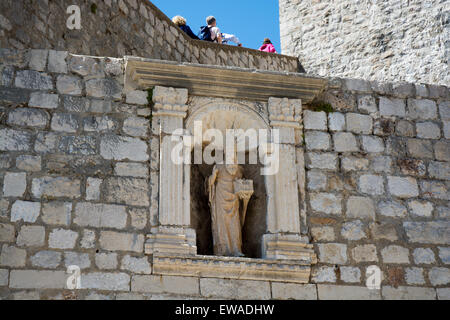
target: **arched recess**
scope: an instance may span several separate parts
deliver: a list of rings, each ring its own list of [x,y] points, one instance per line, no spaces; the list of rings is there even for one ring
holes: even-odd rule
[[[244,134],[250,129],[256,130],[259,139],[260,130],[264,130],[270,140],[271,129],[266,116],[245,105],[230,102],[216,103],[206,104],[195,109],[188,116],[185,123],[186,130],[191,134],[195,134],[196,130],[193,125],[197,122],[201,122],[202,138],[201,143],[203,148],[211,142],[203,139],[205,131],[209,129],[218,129],[225,138],[227,129],[241,130],[242,135],[238,134],[236,138],[238,144],[249,138]],[[265,186],[265,177],[261,175],[261,164],[258,158],[258,164],[244,164],[244,178],[253,180],[255,191],[249,203],[246,219],[243,229],[243,252],[247,257],[256,258],[262,258],[262,238],[267,228],[267,194]],[[211,220],[208,202],[208,197],[205,191],[205,181],[211,174],[213,165],[209,165],[204,164],[191,164],[190,173],[190,212],[191,228],[195,229],[197,240],[197,252],[201,255],[213,255],[212,245]],[[257,152],[258,144],[245,144],[245,152]]]

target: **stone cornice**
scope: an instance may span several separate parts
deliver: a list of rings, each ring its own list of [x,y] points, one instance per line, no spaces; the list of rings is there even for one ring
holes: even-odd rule
[[[126,87],[133,88],[147,89],[156,86],[162,86],[188,89],[190,95],[241,99],[261,101],[268,101],[269,97],[300,99],[305,103],[311,102],[326,85],[326,80],[322,78],[307,76],[297,73],[276,72],[237,68],[181,63],[132,57],[126,57]]]

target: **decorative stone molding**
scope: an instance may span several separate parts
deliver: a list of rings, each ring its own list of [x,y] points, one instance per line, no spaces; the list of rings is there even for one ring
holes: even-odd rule
[[[269,100],[269,111],[270,115],[269,117],[272,127],[290,127],[301,130],[302,128],[300,124],[302,120],[302,101],[298,99],[278,98],[270,97]]]
[[[316,95],[325,87],[326,83],[325,79],[304,75],[306,74],[295,73],[264,71],[251,69],[235,68],[184,63],[130,57],[126,57],[126,74],[125,91],[138,88],[147,89],[156,86],[163,86],[181,88],[188,88],[189,94],[200,96],[230,98],[261,101],[266,101],[271,97],[283,97],[295,99],[300,99],[305,103],[311,102]]]
[[[298,235],[265,234],[263,238],[263,243],[265,256],[264,257],[265,259],[288,260],[295,260],[304,261],[310,264],[317,264],[317,258],[315,253],[311,244],[307,244],[308,240],[306,237],[302,237]]]
[[[311,270],[309,261],[272,260],[229,257],[203,256],[198,255],[194,256],[172,255],[154,254],[152,263],[153,267],[153,273],[157,275],[168,275],[219,278],[250,280],[280,281],[296,283],[308,283]]]
[[[187,114],[187,110],[188,108],[186,104],[188,96],[188,92],[187,89],[178,89],[156,86],[153,91],[153,95],[154,109],[153,116],[169,116],[185,118]]]

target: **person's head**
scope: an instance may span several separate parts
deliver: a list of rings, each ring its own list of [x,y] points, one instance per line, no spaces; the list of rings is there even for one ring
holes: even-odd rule
[[[209,16],[206,18],[206,22],[208,26],[212,26],[215,27],[216,25],[216,20],[214,16]]]
[[[173,16],[172,22],[178,26],[181,26],[186,25],[186,19],[181,16],[175,16],[174,18]]]
[[[269,38],[265,38],[263,44],[271,44],[271,40]]]

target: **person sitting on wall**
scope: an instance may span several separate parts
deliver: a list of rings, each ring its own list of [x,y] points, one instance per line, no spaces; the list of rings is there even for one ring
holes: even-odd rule
[[[190,27],[186,24],[186,19],[181,16],[175,16],[174,18],[173,16],[172,22],[175,24],[190,37],[193,39],[198,40],[200,40],[192,31]]]
[[[224,44],[228,44],[229,42],[233,42],[238,46],[242,47],[242,43],[240,42],[239,37],[238,39],[235,35],[224,33],[221,34],[222,38],[222,43]]]
[[[214,16],[210,16],[206,18],[206,20],[207,26],[202,26],[198,37],[202,40],[206,41],[215,42],[222,44],[222,35],[219,28],[217,27],[217,23],[215,18]]]
[[[265,38],[263,44],[259,49],[261,51],[272,53],[277,53],[275,49],[275,48],[271,42],[272,41],[268,38]]]

